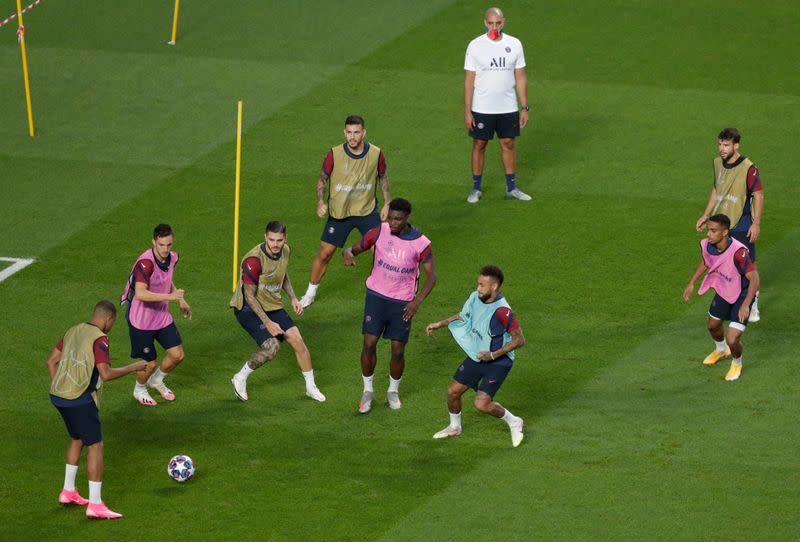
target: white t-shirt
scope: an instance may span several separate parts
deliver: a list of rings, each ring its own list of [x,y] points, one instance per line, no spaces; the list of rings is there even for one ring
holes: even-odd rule
[[[466,50],[464,69],[476,72],[472,108],[474,112],[493,114],[514,112],[518,110],[518,105],[515,89],[516,85],[514,73],[515,69],[524,68],[526,64],[522,44],[518,39],[504,33],[499,41],[492,41],[486,33],[471,41]]]

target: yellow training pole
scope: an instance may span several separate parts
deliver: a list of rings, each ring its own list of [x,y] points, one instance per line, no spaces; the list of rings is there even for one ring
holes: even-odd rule
[[[239,229],[240,188],[241,143],[242,129],[242,120],[243,102],[238,100],[237,115],[236,157],[235,168],[235,192],[234,215],[233,261],[233,283],[232,290],[235,290],[237,285],[239,272],[238,251]]]
[[[179,0],[175,0],[174,9],[172,32],[171,40],[167,43],[170,45],[175,45],[176,41],[176,37],[178,21],[179,7]]]
[[[26,53],[24,33],[24,28],[22,14],[22,9],[20,0],[16,0],[17,10],[17,15],[19,28],[18,32],[21,51],[23,70],[23,74],[26,97],[28,124],[30,137],[34,137],[34,127],[32,111],[29,80]]]

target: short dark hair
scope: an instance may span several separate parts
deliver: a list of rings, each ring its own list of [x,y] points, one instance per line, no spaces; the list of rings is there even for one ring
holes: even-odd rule
[[[272,221],[266,224],[265,233],[271,232],[274,233],[281,233],[286,234],[287,228],[285,224],[279,221]]]
[[[412,207],[411,203],[407,200],[403,198],[395,198],[389,202],[389,210],[394,211],[399,211],[405,213],[406,215],[410,215],[412,211]]]
[[[153,234],[153,240],[160,238],[166,237],[174,234],[173,230],[169,224],[162,223],[157,225],[154,229]]]
[[[95,306],[93,312],[94,315],[105,314],[111,316],[116,316],[116,307],[111,301],[107,300],[100,300]]]
[[[718,135],[718,139],[723,141],[732,140],[736,143],[740,143],[740,134],[737,128],[732,127],[728,127],[723,129]]]
[[[486,265],[481,267],[479,273],[482,276],[493,278],[497,282],[499,286],[502,286],[504,279],[504,275],[502,271],[498,266],[492,265]]]
[[[731,224],[730,219],[727,215],[721,213],[710,216],[707,220],[709,222],[714,222],[721,225],[725,229],[730,229]]]
[[[365,125],[364,119],[360,116],[356,115],[349,115],[345,120],[345,126],[350,125],[359,125],[363,128]]]

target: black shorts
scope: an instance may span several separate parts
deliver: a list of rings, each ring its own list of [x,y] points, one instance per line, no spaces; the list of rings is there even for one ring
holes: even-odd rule
[[[730,327],[744,331],[746,327],[748,320],[742,322],[739,318],[738,313],[746,296],[745,291],[735,303],[731,304],[716,293],[709,308],[709,316],[715,319],[730,322]]]
[[[146,361],[154,361],[157,357],[155,347],[155,340],[166,350],[178,346],[182,344],[182,339],[174,322],[163,328],[158,330],[140,330],[128,322],[131,345],[131,358],[136,359],[142,359]]]
[[[403,314],[407,301],[389,299],[375,294],[368,291],[365,298],[364,317],[362,327],[362,333],[384,338],[401,342],[406,344],[410,335],[411,320],[403,321]]]
[[[245,302],[241,311],[236,309],[233,310],[235,316],[239,323],[251,336],[260,347],[267,340],[274,337],[267,330],[263,323],[256,313],[252,311],[249,305]],[[266,311],[267,317],[279,325],[285,332],[296,325],[284,308],[272,311]],[[284,341],[284,335],[282,334],[275,337],[280,341]]]
[[[749,238],[747,236],[747,230],[740,231],[730,231],[729,233],[730,237],[734,238],[746,246],[749,252],[750,257],[753,262],[757,261],[756,260],[756,248],[755,244],[750,242]]]
[[[102,441],[101,428],[98,409],[93,399],[91,402],[82,405],[67,407],[56,407],[63,419],[66,425],[67,431],[71,438],[81,440],[83,444],[88,446]]]
[[[502,356],[495,361],[491,362],[477,362],[468,357],[462,363],[455,372],[452,379],[466,386],[485,393],[491,397],[495,396],[512,367],[512,361],[506,356]]]
[[[475,122],[475,126],[469,131],[469,135],[474,139],[487,140],[493,139],[494,133],[497,133],[498,138],[517,138],[520,134],[520,115],[518,111],[508,113],[496,114],[491,114],[479,113],[472,111]]]
[[[368,231],[380,225],[381,223],[379,214],[376,203],[376,208],[370,215],[348,217],[344,219],[336,219],[329,216],[320,240],[336,246],[342,248],[353,229],[357,228],[362,236]]]

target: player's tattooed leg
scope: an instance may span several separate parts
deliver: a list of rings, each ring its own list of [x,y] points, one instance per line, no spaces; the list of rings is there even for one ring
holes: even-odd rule
[[[247,362],[248,366],[251,370],[255,370],[261,367],[268,361],[272,360],[277,354],[279,350],[279,343],[277,339],[273,338],[269,338],[261,344],[261,350],[253,354]]]

